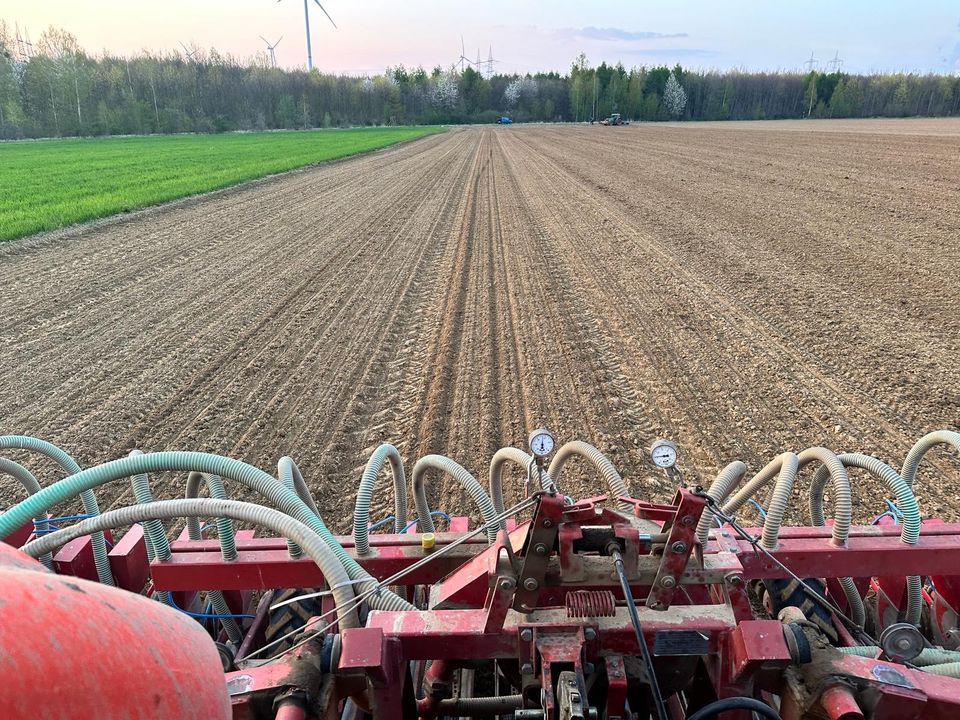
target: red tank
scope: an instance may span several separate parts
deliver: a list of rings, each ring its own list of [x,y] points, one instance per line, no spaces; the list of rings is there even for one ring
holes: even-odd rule
[[[211,639],[194,620],[168,607],[134,594],[81,579],[50,573],[40,564],[9,545],[0,544],[0,714],[6,720],[29,720],[79,718],[178,720],[185,718],[230,719],[231,708],[218,653]]]

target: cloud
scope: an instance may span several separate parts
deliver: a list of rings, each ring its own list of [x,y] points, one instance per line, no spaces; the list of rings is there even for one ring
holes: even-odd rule
[[[580,38],[603,41],[623,41],[630,42],[646,40],[670,38],[683,38],[688,37],[688,33],[663,33],[648,31],[634,31],[617,28],[601,28],[588,26],[573,31]]]

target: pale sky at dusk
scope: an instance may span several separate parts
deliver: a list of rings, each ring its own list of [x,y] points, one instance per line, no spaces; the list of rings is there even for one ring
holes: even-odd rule
[[[598,2],[502,0],[479,2],[419,0],[400,2],[324,0],[324,5],[340,28],[335,30],[311,0],[311,21],[315,66],[324,71],[377,74],[389,65],[449,66],[459,57],[462,33],[468,57],[486,59],[490,45],[501,72],[521,72],[552,69],[564,71],[581,50],[592,63],[622,61],[626,66],[661,63],[710,68],[797,69],[813,52],[822,69],[837,51],[846,71],[894,70],[960,72],[960,2],[944,0],[905,2],[882,0],[767,2],[740,0],[688,0],[684,2]],[[27,28],[34,42],[51,23],[72,32],[87,51],[135,54],[143,49],[172,51],[182,41],[247,58],[266,49],[258,34],[273,40],[284,35],[276,51],[279,65],[290,67],[306,65],[302,0],[64,0],[0,0],[0,18]]]

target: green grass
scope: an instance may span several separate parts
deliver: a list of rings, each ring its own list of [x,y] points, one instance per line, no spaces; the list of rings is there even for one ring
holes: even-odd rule
[[[232,185],[274,173],[372,150],[441,130],[435,127],[401,127],[211,135],[160,136],[0,142],[0,242]]]

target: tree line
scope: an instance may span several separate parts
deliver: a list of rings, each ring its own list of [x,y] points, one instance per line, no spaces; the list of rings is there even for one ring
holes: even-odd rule
[[[246,62],[213,50],[125,57],[87,54],[70,33],[50,27],[27,52],[14,36],[9,25],[0,20],[0,138],[17,138],[280,129],[344,126],[494,122],[504,114],[516,121],[592,121],[617,112],[629,120],[737,120],[815,117],[943,116],[960,114],[960,77],[953,75],[894,73],[859,75],[840,72],[761,72],[694,70],[667,66],[625,68],[622,64],[592,66],[582,53],[566,73],[504,74],[483,75],[472,68],[391,68],[370,78],[271,68],[265,54]]]

